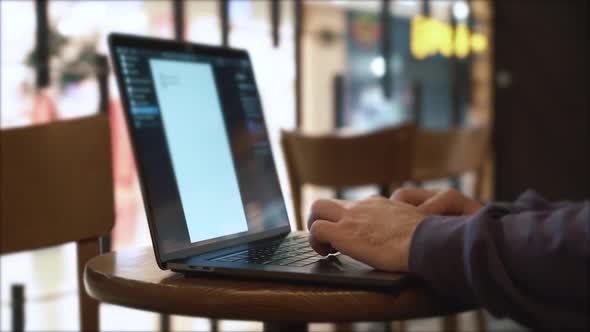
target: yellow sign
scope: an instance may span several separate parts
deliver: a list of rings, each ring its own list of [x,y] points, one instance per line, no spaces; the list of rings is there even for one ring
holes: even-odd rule
[[[470,31],[466,24],[462,23],[458,24],[454,29],[451,24],[437,20],[433,18],[421,16],[412,17],[410,47],[412,55],[419,60],[439,53],[445,57],[449,57],[454,55],[460,58],[465,58],[471,52],[481,53],[487,49],[487,39],[483,34]]]

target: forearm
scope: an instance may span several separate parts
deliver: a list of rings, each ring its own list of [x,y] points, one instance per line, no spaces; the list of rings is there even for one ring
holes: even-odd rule
[[[410,271],[430,284],[432,288],[442,294],[467,304],[478,304],[486,307],[489,311],[498,316],[508,316],[532,327],[547,328],[573,325],[578,326],[588,326],[590,265],[590,206],[589,202],[555,209],[548,205],[544,209],[540,200],[525,200],[511,206],[507,204],[490,204],[474,215],[465,217],[429,217],[419,225],[413,237],[410,254]],[[542,211],[534,213],[533,208]]]

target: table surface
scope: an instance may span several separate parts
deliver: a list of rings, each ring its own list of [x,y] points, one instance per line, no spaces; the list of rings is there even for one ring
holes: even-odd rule
[[[182,274],[161,270],[157,267],[152,248],[141,248],[132,250],[109,253],[95,257],[87,263],[84,274],[85,287],[90,296],[102,302],[168,314],[224,319],[287,322],[342,322],[365,321],[390,321],[444,315],[469,309],[458,307],[443,300],[424,287],[416,286],[393,291],[370,290],[324,287],[315,285],[293,284],[283,282],[248,280],[207,277],[186,277]]]

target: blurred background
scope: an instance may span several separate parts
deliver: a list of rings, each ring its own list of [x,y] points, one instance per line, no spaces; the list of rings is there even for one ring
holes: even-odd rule
[[[106,38],[109,32],[122,32],[247,49],[251,54],[279,175],[292,219],[294,214],[288,177],[279,140],[281,129],[299,129],[313,134],[340,131],[364,132],[414,121],[420,128],[441,130],[478,125],[493,128],[490,152],[483,161],[482,200],[514,200],[525,188],[534,188],[552,200],[589,198],[590,194],[590,121],[588,95],[588,5],[583,1],[383,0],[282,0],[160,0],[114,1],[2,0],[0,4],[1,22],[1,104],[0,125],[3,130],[86,116],[104,110],[110,115],[116,219],[111,242],[111,251],[151,245],[135,168],[114,76],[108,64]],[[10,330],[10,285],[23,284],[26,290],[26,330],[78,330],[78,313],[75,245],[68,244],[46,249],[0,256],[1,279],[1,330]],[[158,331],[158,314],[101,304],[101,330]],[[349,198],[363,197],[379,190],[371,187],[338,192],[306,185],[303,192],[303,211],[316,198],[338,195]],[[420,184],[426,187],[454,187],[472,194],[474,175],[469,173]],[[211,327],[206,319],[172,316],[171,330],[207,330]],[[221,321],[220,330],[239,331],[261,330],[260,322]],[[441,328],[435,318],[407,322],[408,331],[431,331]],[[523,329],[515,323],[488,317],[487,328],[492,331]],[[476,330],[472,315],[460,315],[461,330]],[[327,324],[312,324],[311,331],[329,331],[332,327]],[[357,324],[360,330],[376,329],[369,324]]]

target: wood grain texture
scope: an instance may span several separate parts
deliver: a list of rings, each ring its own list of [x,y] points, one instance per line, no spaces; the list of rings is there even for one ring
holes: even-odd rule
[[[168,271],[163,271],[158,268],[151,248],[144,248],[106,254],[96,257],[89,261],[85,268],[84,279],[86,289],[91,296],[99,301],[141,309],[170,314],[226,319],[284,322],[340,322],[397,320],[442,315],[469,309],[457,307],[432,294],[428,289],[417,287],[404,289],[400,291],[385,291],[336,288],[278,282],[254,281],[207,277],[186,277],[181,274]]]
[[[2,130],[0,136],[0,254],[26,250],[31,250],[83,239],[97,238],[110,232],[114,223],[114,206],[109,123],[106,113],[73,120],[58,121],[50,124]]]
[[[422,129],[417,131],[414,157],[412,169],[412,179],[416,181],[425,181],[450,177],[451,176],[459,175],[464,172],[474,170],[479,170],[483,164],[486,155],[489,151],[490,131],[487,126],[479,126],[475,127],[460,128],[447,130],[430,130]]]
[[[80,331],[99,331],[98,302],[87,295],[84,290],[82,274],[84,266],[89,259],[99,254],[99,237],[109,234],[114,222],[113,184],[111,166],[110,132],[107,113],[71,120],[59,121],[48,124],[2,130],[0,136],[0,254],[36,249],[76,241],[77,251],[80,316]]]

